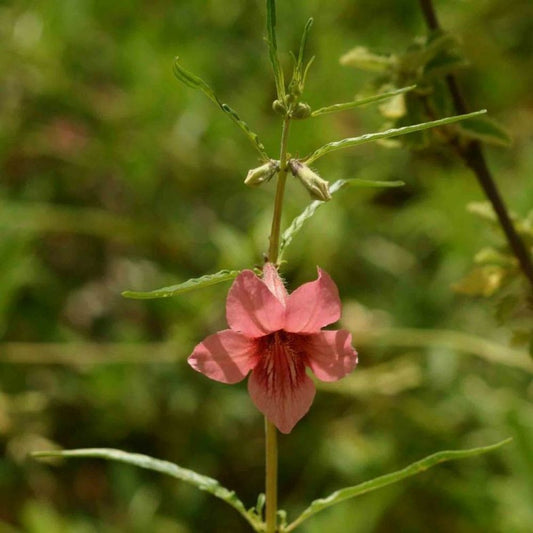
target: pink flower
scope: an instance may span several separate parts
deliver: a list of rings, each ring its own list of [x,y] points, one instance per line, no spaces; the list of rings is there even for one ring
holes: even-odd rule
[[[230,328],[209,336],[196,346],[188,361],[191,366],[211,379],[226,383],[240,382],[251,371],[248,387],[251,398],[259,410],[283,433],[289,433],[310,408],[315,394],[315,386],[306,373],[306,367],[310,368],[318,379],[325,381],[336,381],[351,371],[357,363],[357,354],[351,345],[351,334],[345,330],[321,330],[321,328],[338,320],[341,313],[341,305],[336,285],[327,273],[318,268],[318,279],[301,286],[289,295],[272,263],[266,263],[261,280],[252,270],[242,271],[235,280],[228,294],[226,306],[226,317]]]

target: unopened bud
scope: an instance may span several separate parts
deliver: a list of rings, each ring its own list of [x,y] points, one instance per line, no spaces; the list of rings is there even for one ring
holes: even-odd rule
[[[279,162],[272,160],[259,167],[249,170],[246,178],[244,181],[245,184],[253,187],[258,186],[265,182],[270,180],[279,170]]]
[[[275,99],[272,105],[273,110],[278,114],[284,117],[287,113],[287,109],[285,105],[282,101]]]
[[[308,104],[301,102],[299,102],[295,107],[291,114],[291,118],[298,119],[303,119],[308,118],[311,114],[311,108]]]
[[[313,198],[322,201],[327,201],[331,199],[331,196],[329,190],[329,183],[321,178],[318,174],[313,171],[306,165],[294,159],[289,160],[289,167],[293,175],[298,178],[308,191]]]

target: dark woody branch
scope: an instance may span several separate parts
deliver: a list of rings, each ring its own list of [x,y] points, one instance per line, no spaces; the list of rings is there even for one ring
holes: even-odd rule
[[[522,271],[533,288],[533,264],[532,259],[524,243],[516,231],[510,217],[504,202],[489,168],[479,141],[472,140],[466,146],[454,145],[457,151],[465,163],[473,172],[496,214],[500,225],[514,254],[518,260]],[[466,103],[460,89],[456,77],[450,73],[445,79],[457,114],[464,114],[468,112]],[[419,0],[421,9],[427,26],[429,30],[438,30],[440,27],[435,9],[431,0]]]

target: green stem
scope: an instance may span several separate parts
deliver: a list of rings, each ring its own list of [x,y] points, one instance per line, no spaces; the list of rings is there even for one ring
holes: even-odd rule
[[[278,459],[277,442],[277,431],[275,426],[265,418],[266,454],[266,533],[275,533],[277,530],[277,472]]]
[[[270,237],[270,242],[268,254],[268,260],[275,264],[278,259],[280,238],[281,218],[286,180],[287,178],[287,147],[290,124],[290,117],[285,117],[283,124],[280,154],[280,170],[278,174],[277,185],[272,223]]]
[[[277,483],[278,463],[277,440],[277,431],[275,426],[265,418],[266,454],[266,481],[265,485],[266,497],[266,533],[275,533],[277,530]],[[281,220],[284,194],[287,175],[287,151],[290,123],[290,117],[286,116],[283,123],[281,140],[280,157],[280,169],[277,179],[277,185],[272,222],[268,255],[268,260],[274,264],[278,261],[280,240]]]

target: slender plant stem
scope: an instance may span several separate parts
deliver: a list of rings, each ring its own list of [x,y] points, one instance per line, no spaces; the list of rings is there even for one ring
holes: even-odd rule
[[[286,117],[283,123],[281,143],[280,154],[280,170],[278,174],[274,210],[272,221],[268,258],[271,263],[276,263],[278,259],[279,249],[282,210],[285,187],[287,176],[287,147],[290,125],[290,118]]]
[[[457,144],[455,147],[462,159],[475,175],[484,193],[490,202],[497,216],[500,225],[507,239],[509,246],[518,260],[521,269],[533,289],[533,261],[524,243],[516,231],[495,181],[487,164],[480,142],[472,141],[464,147]],[[451,74],[446,76],[446,82],[457,114],[467,113],[467,106],[462,94],[455,76]],[[418,0],[427,26],[431,30],[438,30],[440,27],[435,9],[432,0]]]
[[[266,454],[266,533],[275,533],[277,530],[277,485],[278,463],[277,436],[277,430],[275,426],[265,418]]]
[[[275,426],[265,418],[266,454],[266,481],[265,485],[266,497],[266,533],[275,533],[277,530],[277,485],[278,463],[277,440],[277,430]],[[268,256],[268,260],[274,264],[278,261],[280,239],[281,221],[284,193],[287,176],[287,151],[290,123],[290,118],[286,116],[283,123],[281,140],[280,155],[280,169],[277,179],[277,185],[271,231]]]

